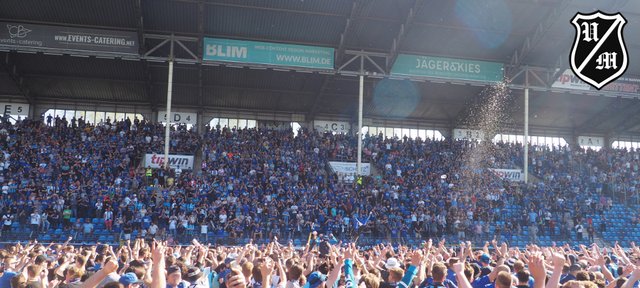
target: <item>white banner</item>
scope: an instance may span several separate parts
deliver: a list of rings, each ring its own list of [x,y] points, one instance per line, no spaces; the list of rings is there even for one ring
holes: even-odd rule
[[[6,115],[13,116],[19,116],[23,119],[27,117],[28,117],[29,111],[29,104],[15,103],[0,102],[2,113],[5,117]]]
[[[331,132],[343,134],[348,134],[350,129],[350,124],[349,122],[339,121],[321,121],[317,120],[315,121],[314,122],[314,128],[319,131],[322,132]]]
[[[571,69],[566,69],[558,78],[552,85],[553,88],[560,88],[578,90],[590,90],[590,85],[585,83],[576,76],[574,74]]]
[[[524,173],[519,169],[494,169],[490,168],[490,170],[494,172],[496,175],[505,180],[514,181],[518,181],[520,182],[524,181]]]
[[[480,141],[484,140],[485,136],[483,131],[481,130],[467,129],[454,129],[453,131],[455,140],[459,140],[463,139],[470,140],[475,140]]]
[[[291,124],[290,122],[280,121],[272,121],[260,120],[258,123],[259,128],[263,128],[271,130],[277,130],[282,131],[287,130],[292,128]]]
[[[194,156],[190,155],[174,155],[170,154],[168,158],[169,166],[170,168],[175,169],[179,168],[185,170],[192,170],[194,165]],[[162,168],[164,165],[164,154],[158,154],[152,153],[154,154],[145,154],[145,167],[158,168]]]
[[[171,114],[171,123],[174,124],[190,124],[195,125],[197,122],[197,114],[195,113],[181,112],[176,112],[172,111]],[[167,122],[167,115],[166,111],[159,111],[158,114],[158,122]]]
[[[578,142],[580,146],[592,146],[603,147],[604,139],[604,137],[584,136],[578,136]]]
[[[356,174],[357,169],[356,166],[357,163],[353,162],[344,162],[330,161],[329,163],[331,167],[335,173],[340,173],[348,175]],[[371,172],[370,169],[370,164],[368,163],[361,163],[361,175],[368,176],[369,176]]]

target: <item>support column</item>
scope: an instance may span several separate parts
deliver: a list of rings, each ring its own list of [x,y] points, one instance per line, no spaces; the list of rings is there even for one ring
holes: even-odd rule
[[[197,132],[199,135],[203,135],[204,133],[204,128],[206,124],[205,122],[204,124],[204,112],[201,110],[200,109],[197,113],[197,121],[196,126]]]
[[[164,169],[168,169],[168,159],[170,143],[170,139],[171,119],[172,121],[171,112],[172,93],[173,71],[173,67],[174,63],[173,58],[173,35],[172,35],[169,61],[168,76],[167,97],[166,112],[167,116],[165,130],[165,136],[164,159]]]
[[[358,113],[358,127],[356,132],[357,138],[357,152],[356,175],[361,177],[362,149],[362,134],[361,136],[362,128],[363,112],[364,76],[364,58],[360,56],[360,61],[361,61],[360,65],[359,88]]]
[[[525,79],[524,100],[525,104],[524,108],[524,144],[523,142],[524,148],[524,163],[523,167],[524,179],[524,183],[528,183],[528,160],[529,130],[529,90],[528,71],[525,71]]]

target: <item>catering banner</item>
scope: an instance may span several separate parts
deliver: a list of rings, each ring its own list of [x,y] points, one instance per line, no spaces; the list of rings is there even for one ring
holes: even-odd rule
[[[56,49],[91,51],[139,55],[139,50],[138,36],[136,32],[94,29],[65,27],[61,26],[42,25],[10,22],[0,22],[0,47],[5,46],[16,48],[40,48],[44,50],[49,48]]]

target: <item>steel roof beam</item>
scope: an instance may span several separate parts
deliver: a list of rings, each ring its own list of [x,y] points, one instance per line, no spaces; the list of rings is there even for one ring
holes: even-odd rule
[[[135,12],[137,25],[137,29],[139,45],[139,55],[145,55],[147,54],[145,42],[146,37],[144,31],[144,22],[142,10],[142,0],[135,0]],[[152,82],[150,74],[149,64],[146,60],[142,60],[143,72],[143,77],[145,80],[145,93],[146,98],[150,105],[152,111],[158,111],[158,105],[156,97],[154,97],[152,87]]]
[[[630,106],[631,108],[635,108],[634,105],[630,105],[623,107],[624,103],[621,103],[622,98],[617,98],[609,103],[595,115],[589,118],[576,128],[576,133],[582,133],[591,128],[592,129],[602,124],[607,120],[611,118],[612,115],[616,115],[618,112],[622,112],[628,110]],[[620,108],[623,108],[623,110],[619,111]],[[625,112],[620,114],[626,114]]]
[[[559,18],[563,11],[568,7],[571,0],[561,0],[557,6],[554,6],[541,22],[539,22],[534,31],[530,35],[532,36],[527,36],[521,47],[514,52],[511,58],[510,64],[512,68],[506,72],[507,77],[510,78],[515,69],[516,69],[522,65],[526,59],[536,47],[543,40],[545,35]]]
[[[10,77],[17,87],[20,93],[30,105],[35,105],[35,100],[27,85],[25,83],[24,78],[19,72],[17,66],[10,56],[11,53],[6,53],[4,61],[2,61],[2,65],[7,73],[8,73]]]
[[[211,6],[226,7],[246,9],[251,9],[265,11],[281,12],[297,14],[310,15],[332,17],[344,17],[343,14],[336,13],[332,13],[313,11],[298,10],[282,8],[264,7],[252,5],[238,4],[227,3],[205,2],[206,5]],[[199,0],[176,0],[177,2],[194,3],[199,3]]]
[[[413,5],[408,11],[405,23],[401,24],[400,28],[397,34],[392,43],[391,49],[386,64],[386,72],[390,73],[391,68],[395,61],[398,55],[399,48],[409,30],[414,23],[415,16],[421,9],[424,4],[424,0],[415,0]]]
[[[640,99],[634,99],[632,104],[626,106],[620,111],[610,111],[616,115],[621,115],[620,120],[616,121],[612,127],[609,131],[608,135],[611,136],[625,132],[640,125],[640,114],[637,112],[640,111]]]
[[[352,3],[351,9],[348,17],[347,17],[343,31],[340,36],[340,38],[336,52],[335,61],[335,65],[341,65],[343,59],[345,55],[345,47],[346,39],[350,36],[351,26],[353,20],[356,16],[360,14],[364,6],[365,2],[364,0],[354,0]],[[314,118],[317,111],[320,100],[325,93],[328,87],[330,82],[334,76],[332,75],[324,75],[321,86],[314,98],[313,103],[307,115],[307,122]]]

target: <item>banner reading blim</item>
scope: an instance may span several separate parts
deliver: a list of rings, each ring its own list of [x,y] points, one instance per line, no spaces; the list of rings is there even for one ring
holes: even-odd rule
[[[334,69],[334,48],[299,45],[285,44],[262,42],[224,39],[204,37],[204,51],[203,60],[210,61],[231,62],[253,64],[259,64],[279,66],[288,66],[321,69]]]

